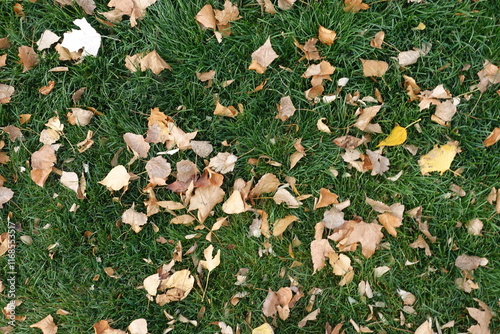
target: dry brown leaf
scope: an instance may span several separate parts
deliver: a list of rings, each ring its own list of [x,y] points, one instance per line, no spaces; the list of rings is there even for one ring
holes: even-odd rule
[[[374,47],[375,48],[382,49],[382,45],[385,37],[385,33],[384,31],[380,31],[376,33],[374,37],[370,42],[370,46]]]
[[[33,48],[26,46],[22,46],[18,48],[18,55],[22,64],[23,64],[23,72],[25,72],[32,69],[33,68],[39,63],[39,59],[36,53],[33,49]]]
[[[165,69],[172,70],[171,66],[162,59],[158,53],[155,50],[150,52],[143,57],[139,60],[141,69],[143,72],[149,69],[155,74],[157,75],[163,71]]]
[[[322,220],[322,221],[325,225],[326,228],[331,229],[336,229],[341,227],[344,223],[345,222],[344,218],[344,214],[341,210],[345,207],[338,208],[341,204],[337,205],[335,205],[330,209],[324,212],[324,216]]]
[[[210,4],[207,4],[198,12],[195,18],[201,28],[206,29],[211,29],[215,30],[217,27],[217,20],[216,20],[213,8]]]
[[[482,221],[476,218],[469,221],[465,225],[467,229],[469,234],[479,236],[483,235],[481,233],[482,230],[484,225]]]
[[[0,49],[6,49],[10,47],[10,43],[8,37],[2,37],[4,38],[0,38]]]
[[[313,274],[325,267],[325,258],[329,258],[332,254],[336,254],[334,250],[329,243],[328,239],[322,239],[322,235],[324,227],[324,224],[322,222],[315,224],[315,240],[312,241],[310,247],[311,254],[311,258],[313,263]]]
[[[337,248],[341,251],[355,251],[359,242],[362,247],[362,254],[367,258],[371,257],[374,253],[377,246],[383,237],[381,230],[383,226],[376,223],[367,223],[363,221],[355,221],[351,220],[343,224],[340,228],[336,229],[334,234],[329,237],[330,238],[337,242]]]
[[[210,214],[215,205],[223,201],[225,193],[219,186],[209,186],[202,188],[197,188],[194,194],[191,198],[188,211],[198,210],[197,216],[200,223],[203,223]]]
[[[264,193],[270,193],[276,191],[279,185],[280,185],[280,181],[278,179],[274,174],[268,173],[263,175],[255,186],[251,191],[249,195],[249,197],[257,197]]]
[[[228,173],[234,170],[236,162],[238,158],[238,157],[228,152],[219,152],[215,157],[211,158],[208,167],[210,167],[215,171],[219,173],[224,174]]]
[[[94,0],[75,0],[78,5],[84,10],[86,14],[91,15],[93,14],[96,7]]]
[[[298,207],[303,204],[295,198],[292,194],[282,187],[281,189],[278,189],[278,190],[273,197],[274,202],[279,205],[283,203],[285,203],[286,204],[288,208],[298,208]]]
[[[486,59],[483,65],[483,69],[477,73],[478,77],[479,77],[480,81],[478,85],[480,92],[485,92],[489,86],[495,84],[500,83],[500,67],[495,65],[491,63]]]
[[[14,141],[19,138],[23,138],[23,136],[21,131],[18,127],[11,125],[9,125],[5,127],[0,127],[0,129],[7,133],[9,135],[9,139],[12,141]]]
[[[316,47],[316,43],[318,42],[318,39],[314,38],[310,38],[304,45],[301,45],[295,38],[294,42],[295,46],[299,48],[303,53],[304,51],[304,55],[300,60],[304,59],[311,60],[319,60],[323,58],[319,55],[319,52]]]
[[[56,158],[55,152],[53,147],[49,145],[45,145],[37,151],[32,154],[31,159],[31,165],[32,169],[30,173],[33,181],[38,185],[42,187],[50,174],[55,163],[57,159]]]
[[[143,136],[131,133],[126,133],[122,136],[129,149],[133,152],[135,156],[137,156],[141,158],[146,158],[150,148],[150,143],[146,142]]]
[[[204,251],[204,254],[205,260],[201,260],[200,263],[201,266],[206,269],[210,272],[218,266],[219,266],[220,262],[220,248],[217,252],[215,256],[213,256],[213,252],[214,248],[213,245],[209,245]]]
[[[154,185],[166,185],[166,178],[170,175],[171,171],[171,166],[169,162],[161,156],[156,157],[152,158],[146,163],[145,168],[148,174],[149,178],[149,182]]]
[[[461,152],[458,141],[453,141],[446,144],[440,147],[437,145],[430,151],[425,155],[421,156],[418,162],[422,175],[427,175],[431,172],[435,171],[439,171],[441,175],[451,167],[451,164],[454,158],[457,153]]]
[[[276,117],[276,118],[282,120],[280,121],[285,121],[289,118],[293,116],[296,110],[295,106],[294,106],[290,96],[285,96],[280,99],[280,103],[278,104],[277,105],[278,113]]]
[[[81,153],[89,149],[94,143],[95,142],[91,139],[93,136],[93,132],[90,130],[88,130],[85,140],[76,144],[78,148],[79,153]]]
[[[213,114],[218,116],[235,117],[239,114],[238,110],[233,106],[226,107],[219,103],[219,101],[217,101],[216,104],[216,106]]]
[[[209,141],[197,141],[191,140],[190,143],[192,149],[195,154],[201,157],[206,157],[210,155],[213,151],[213,147]]]
[[[251,55],[252,60],[252,64],[250,65],[249,70],[254,70],[260,74],[264,73],[267,68],[279,55],[273,50],[270,40],[269,36],[265,43],[255,51]]]
[[[486,266],[489,262],[486,258],[482,258],[477,256],[470,256],[463,254],[456,258],[455,265],[456,266],[462,270],[474,270],[478,268],[480,266]]]
[[[450,126],[450,122],[452,118],[456,113],[457,112],[457,108],[455,102],[452,100],[447,100],[440,103],[436,105],[436,109],[435,113],[431,116],[431,120],[443,126],[449,127]]]
[[[53,44],[59,41],[60,37],[56,35],[56,34],[49,30],[45,30],[42,34],[40,38],[36,43],[39,51],[50,48],[52,44]]]
[[[267,323],[265,323],[253,329],[251,334],[274,334],[274,331],[272,327]]]
[[[30,328],[37,328],[41,329],[43,334],[56,334],[58,329],[57,325],[54,324],[53,317],[49,315],[45,317],[45,318],[34,324],[30,325]]]
[[[434,332],[432,329],[432,318],[430,318],[427,320],[419,326],[416,330],[414,334],[433,334]]]
[[[278,7],[283,10],[289,10],[294,4],[297,0],[278,0]]]
[[[48,95],[52,91],[55,86],[55,81],[49,81],[47,85],[42,87],[39,89],[39,93],[43,95]]]
[[[135,211],[135,202],[130,208],[123,212],[122,216],[121,218],[123,223],[131,225],[131,228],[134,232],[139,233],[147,222],[147,215],[143,213]]]
[[[68,112],[67,115],[68,122],[72,125],[85,126],[89,124],[91,120],[95,113],[91,111],[86,109],[78,108],[68,108],[72,112]]]
[[[133,320],[127,328],[130,334],[148,334],[148,329],[147,322],[145,319],[141,318],[139,319]]]
[[[431,256],[432,254],[432,253],[429,246],[426,241],[425,241],[421,235],[419,235],[416,241],[410,244],[409,246],[412,248],[418,248],[425,249],[425,252],[426,256]]]
[[[6,203],[13,197],[14,193],[11,189],[1,186],[0,187],[0,209],[2,209],[4,204]]]
[[[309,321],[316,320],[317,316],[320,312],[320,308],[319,308],[314,311],[310,313],[300,321],[299,322],[297,325],[299,328],[303,328],[306,324],[308,320]]]
[[[209,81],[213,79],[216,73],[217,72],[213,70],[209,70],[211,71],[201,73],[197,72],[196,73],[197,78],[202,82],[204,82]]]
[[[495,127],[493,130],[483,142],[483,144],[486,148],[487,147],[491,146],[500,140],[500,129],[499,127]]]
[[[422,52],[418,50],[411,50],[407,51],[401,52],[398,55],[398,61],[399,65],[403,67],[406,66],[410,65],[415,64],[422,54]]]
[[[135,0],[131,1],[127,0],[112,0],[108,3],[108,7],[115,7],[115,9],[109,12],[101,13],[103,15],[111,22],[119,22],[122,20],[122,16],[126,15],[130,17],[130,21],[131,27],[135,27],[137,24],[137,19],[141,19],[145,16],[147,7],[148,7],[155,3],[158,0],[141,0],[139,1]]]
[[[224,4],[224,8],[223,10],[219,10],[215,9],[214,12],[216,21],[217,19],[217,24],[219,28],[219,30],[223,30],[220,26],[225,26],[229,24],[230,21],[235,21],[240,19],[241,17],[239,14],[239,10],[237,6],[230,2],[231,1],[226,0]]]
[[[490,334],[489,326],[492,318],[492,313],[487,305],[483,302],[478,299],[474,298],[475,301],[478,302],[480,309],[476,308],[467,308],[468,314],[479,323],[468,328],[468,333],[475,334]]]
[[[385,74],[389,67],[389,65],[386,61],[369,60],[359,59],[362,63],[363,69],[363,75],[366,77],[381,77]]]
[[[320,195],[318,201],[315,206],[314,209],[316,209],[328,206],[332,204],[338,204],[338,195],[335,194],[331,192],[327,189],[325,188],[321,188],[320,191]]]
[[[242,200],[242,195],[240,191],[238,190],[234,190],[230,197],[223,203],[222,208],[223,212],[227,213],[228,214],[238,214],[247,211],[247,206],[243,199]]]
[[[276,221],[273,228],[273,236],[277,237],[282,235],[289,225],[293,223],[294,222],[299,220],[299,218],[293,215],[289,215],[285,217]]]
[[[104,179],[98,182],[99,183],[106,186],[110,191],[117,191],[123,188],[127,189],[130,179],[130,175],[126,169],[123,165],[118,165],[112,169],[107,175]]]
[[[367,130],[371,120],[375,117],[382,107],[382,105],[377,105],[375,106],[374,106],[362,109],[356,122],[354,125],[357,128],[363,131],[368,132]]]
[[[405,87],[406,87],[407,94],[408,94],[410,98],[409,102],[419,99],[418,95],[421,91],[420,87],[417,85],[415,80],[411,77],[404,75],[403,75]]]
[[[321,43],[328,45],[332,45],[334,42],[336,38],[336,32],[332,30],[330,30],[320,25],[318,32],[318,38]]]
[[[0,55],[0,67],[6,66],[6,64],[7,54],[3,54],[5,55]]]
[[[339,137],[333,140],[334,143],[338,146],[342,148],[349,149],[353,149],[357,147],[366,142],[367,142],[367,138],[364,136],[362,138],[358,138],[350,135],[346,135],[346,136]]]
[[[366,154],[369,158],[372,166],[372,170],[371,174],[372,176],[377,175],[381,175],[386,172],[389,168],[390,164],[389,159],[381,155],[381,150],[373,151],[367,149]]]

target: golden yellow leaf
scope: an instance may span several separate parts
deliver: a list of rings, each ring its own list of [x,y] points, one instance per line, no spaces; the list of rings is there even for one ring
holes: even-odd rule
[[[405,142],[407,138],[407,133],[406,128],[396,125],[392,130],[388,137],[387,137],[378,144],[377,147],[384,146],[396,146],[401,144]]]
[[[419,161],[418,161],[422,175],[426,175],[431,172],[436,171],[440,172],[441,175],[450,168],[452,162],[456,154],[461,151],[458,145],[458,141],[453,141],[446,144],[440,147],[437,145],[429,152],[421,157]]]

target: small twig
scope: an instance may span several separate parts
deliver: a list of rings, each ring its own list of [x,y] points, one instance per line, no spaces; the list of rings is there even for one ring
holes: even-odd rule
[[[211,271],[208,271],[208,274],[206,280],[205,288],[203,292],[202,299],[203,302],[208,286],[208,284]]]

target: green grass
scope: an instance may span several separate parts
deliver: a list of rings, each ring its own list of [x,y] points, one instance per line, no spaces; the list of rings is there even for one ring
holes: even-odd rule
[[[9,211],[18,227],[16,295],[23,303],[16,312],[28,318],[16,323],[16,334],[41,332],[28,326],[52,313],[61,333],[93,332],[93,324],[106,318],[113,328],[125,329],[133,319],[147,318],[150,333],[160,333],[168,327],[163,311],[195,320],[202,305],[207,309],[197,328],[177,321],[174,333],[212,333],[218,330],[211,322],[222,321],[245,334],[265,322],[273,323],[276,333],[323,333],[326,321],[333,325],[343,321],[346,333],[354,333],[349,318],[380,333],[412,332],[430,316],[441,324],[455,319],[456,326],[444,333],[464,332],[476,322],[468,316],[466,307],[478,307],[473,297],[484,301],[494,312],[499,313],[499,217],[485,200],[492,187],[499,187],[500,161],[497,144],[485,149],[481,142],[500,122],[498,84],[461,102],[449,128],[430,121],[434,108],[419,112],[418,102],[408,102],[401,75],[412,76],[422,89],[432,89],[442,83],[455,97],[467,93],[471,85],[476,84],[485,59],[500,65],[499,5],[495,0],[465,1],[435,0],[419,4],[402,1],[367,1],[371,9],[354,14],[344,12],[341,0],[297,1],[291,10],[264,15],[255,1],[237,1],[242,19],[231,24],[233,34],[218,44],[211,31],[202,31],[193,18],[206,1],[158,0],[134,29],[127,19],[111,28],[99,23],[93,15],[85,17],[104,37],[98,57],[88,57],[81,63],[59,61],[53,48],[39,53],[41,64],[23,74],[17,55],[19,45],[33,46],[46,28],[60,35],[75,27],[71,22],[86,15],[76,6],[59,7],[52,1],[40,0],[35,3],[23,1],[25,19],[13,15],[13,1],[0,2],[0,38],[8,35],[11,42],[5,67],[0,68],[0,83],[12,85],[16,90],[11,103],[0,105],[0,126],[15,125],[23,129],[24,141],[11,142],[6,134],[1,135],[11,162],[0,166],[0,172],[16,195],[0,211],[4,233]],[[223,188],[228,192],[236,178],[258,180],[264,173],[273,173],[284,183],[286,175],[296,177],[299,192],[316,196],[323,186],[353,204],[344,210],[347,220],[359,215],[368,223],[378,215],[365,202],[365,196],[390,204],[401,202],[407,210],[420,205],[437,242],[430,245],[433,255],[427,258],[423,250],[408,247],[420,234],[417,223],[406,214],[396,238],[384,233],[389,247],[379,250],[368,260],[359,251],[345,254],[351,258],[355,273],[353,282],[341,288],[328,267],[313,275],[309,246],[314,237],[314,225],[323,218],[324,209],[313,211],[313,198],[306,199],[299,209],[288,209],[268,199],[257,200],[253,206],[268,212],[270,223],[291,213],[301,218],[279,238],[270,238],[275,255],[257,255],[265,239],[248,237],[248,227],[255,216],[250,212],[229,216],[229,227],[222,227],[213,238],[214,247],[221,250],[221,264],[211,273],[204,301],[202,288],[196,286],[185,300],[160,306],[146,299],[144,289],[137,289],[145,278],[171,260],[176,242],[181,239],[184,252],[197,242],[198,249],[175,266],[175,270],[188,269],[205,285],[207,273],[197,274],[195,262],[203,257],[208,230],[201,230],[202,238],[187,240],[183,236],[195,233],[192,226],[168,225],[172,215],[163,212],[149,217],[161,230],[156,234],[149,225],[136,235],[127,225],[117,225],[122,213],[135,202],[137,210],[144,211],[145,162],[166,148],[153,143],[148,158],[139,160],[128,168],[141,178],[131,182],[127,192],[112,194],[98,182],[107,175],[115,152],[126,147],[122,137],[125,132],[146,134],[149,109],[157,107],[173,118],[184,132],[199,131],[196,140],[209,140],[215,148],[211,156],[228,151],[240,157],[233,172],[226,175]],[[376,87],[382,94],[385,104],[375,119],[387,135],[396,123],[405,126],[421,118],[422,134],[409,127],[407,143],[420,147],[416,157],[400,146],[383,150],[392,164],[385,176],[373,176],[348,169],[332,139],[348,133],[360,137],[363,133],[354,127],[356,107],[344,103],[345,94],[359,91],[362,96],[373,95]],[[30,155],[42,146],[37,139],[48,119],[58,114],[65,126],[56,168],[81,174],[88,163],[87,198],[81,201],[52,174],[42,189],[30,181]],[[337,68],[324,93],[334,93],[339,77],[351,79],[336,102],[311,104],[302,94],[311,84],[301,76],[309,65],[292,41],[303,43],[316,35],[319,24],[336,31],[339,38],[331,47],[317,43],[320,54]],[[290,286],[289,276],[295,279],[306,296],[295,305],[287,321],[266,319],[261,310],[268,291]],[[417,162],[421,155],[451,140],[459,140],[462,151],[455,157],[451,169],[464,168],[460,177],[450,172],[422,176]],[[461,275],[454,261],[461,253],[489,258],[488,266],[474,270],[474,279],[481,288],[468,294],[458,290],[452,282]],[[173,71],[130,73],[123,64],[126,55],[155,50],[173,67]],[[88,87],[78,106],[93,107],[102,112],[85,128],[68,125],[65,114],[72,105],[71,94],[81,87]],[[251,54],[269,38],[279,56],[262,76],[247,70]],[[430,42],[433,49],[415,64],[401,70],[392,56]],[[387,61],[391,67],[382,79],[372,80],[363,76],[360,58]],[[316,298],[314,309],[322,308],[318,318],[300,330],[296,325],[307,313],[308,292],[314,287],[324,290]],[[415,315],[405,314],[409,328],[398,322],[403,304],[396,289],[403,289],[416,295]],[[243,104],[245,112],[234,119],[213,116],[215,94],[223,105]],[[275,118],[278,99],[289,94],[298,110],[286,123]],[[300,137],[308,154],[290,171],[288,158],[295,150],[292,143]],[[470,236],[464,227],[455,227],[476,217],[484,222],[483,236]],[[176,162],[187,158],[203,168],[203,160],[188,150],[166,157],[174,168]],[[87,130],[94,131],[95,146],[80,155],[74,146],[85,138]],[[265,154],[284,165],[280,168],[261,163],[253,167],[245,161]],[[194,74],[211,70],[217,71],[213,86],[207,90]],[[370,283],[375,295],[372,300],[359,296],[357,285],[363,279]],[[371,48],[368,42],[381,29],[386,33],[384,49]],[[234,285],[239,268],[249,268],[248,285],[240,287]],[[155,193],[160,200],[180,200],[177,195],[160,187]],[[466,190],[466,197],[447,197],[452,183]],[[333,133],[318,132],[315,121],[324,116]],[[50,80],[57,81],[54,91],[46,97],[37,92]],[[219,204],[204,224],[211,226],[223,213]],[[240,290],[250,293],[234,307],[228,301]],[[373,269],[386,264],[392,270],[376,280]],[[373,149],[385,134],[375,134],[362,150]],[[376,301],[386,305],[375,309],[376,321],[365,321]],[[295,259],[288,254],[288,247],[295,236],[303,243],[293,249]],[[118,156],[118,164],[126,164],[133,155],[125,150]],[[31,122],[20,126],[18,115],[32,113]],[[500,322],[495,316],[490,325],[491,333],[500,331]],[[120,278],[107,277],[103,268],[112,266]],[[18,239],[22,234],[33,237],[33,245],[25,245]],[[3,256],[0,275],[5,284],[7,259]],[[69,72],[48,73],[55,66],[69,66]],[[403,170],[403,175],[395,183],[384,178]],[[265,79],[269,80],[262,91],[247,94]],[[107,1],[96,0],[98,12],[107,11]],[[8,303],[7,289],[0,294],[0,305]],[[174,243],[161,244],[155,241],[160,235]],[[74,202],[81,207],[74,213],[67,212]],[[412,30],[422,21],[427,27],[422,31]],[[57,309],[69,310],[70,315],[55,315]],[[303,262],[301,267],[289,268],[293,260]],[[224,1],[208,1],[221,10]],[[340,171],[336,179],[329,173],[330,167]],[[222,87],[223,81],[235,79],[229,87]],[[460,74],[466,75],[462,85],[457,78]],[[405,267],[406,260],[420,262]],[[471,64],[469,71],[461,71],[465,64]],[[225,140],[233,145],[226,147],[220,143]]]

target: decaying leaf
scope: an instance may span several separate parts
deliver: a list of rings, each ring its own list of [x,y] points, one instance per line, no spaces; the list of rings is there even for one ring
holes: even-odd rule
[[[490,334],[489,326],[492,318],[492,313],[486,303],[483,302],[478,299],[474,298],[475,301],[478,302],[480,309],[476,308],[467,308],[468,313],[472,318],[478,322],[477,324],[472,326],[468,328],[468,333],[475,334]]]
[[[137,233],[139,233],[147,222],[147,215],[143,213],[135,211],[135,202],[132,206],[123,213],[121,218],[123,223],[131,225],[132,230]]]
[[[37,328],[41,329],[43,334],[56,334],[58,330],[58,328],[55,324],[51,315],[49,315],[45,317],[45,318],[34,324],[30,325],[30,328]]]
[[[320,313],[320,309],[319,308],[310,313],[300,321],[299,322],[297,326],[300,328],[302,328],[306,325],[307,321],[317,320],[316,319],[317,315]]]
[[[59,41],[60,37],[56,35],[56,34],[49,30],[45,30],[42,34],[40,38],[36,43],[39,51],[49,48],[53,44]]]
[[[13,94],[15,90],[16,89],[12,86],[11,86],[4,84],[0,84],[0,104],[6,104],[10,102],[11,101],[11,97]]]
[[[143,72],[149,69],[156,75],[160,74],[163,70],[167,69],[172,71],[171,66],[163,60],[159,54],[154,50],[146,54],[142,53],[136,54],[132,56],[127,55],[125,59],[125,66],[132,72],[136,72],[138,68]]]
[[[148,327],[146,319],[141,318],[139,319],[133,320],[127,328],[130,334],[148,334]]]
[[[380,31],[376,33],[374,37],[370,42],[370,46],[374,47],[375,48],[382,49],[382,44],[384,40],[385,36],[385,32],[384,31]]]
[[[318,38],[321,43],[328,45],[332,45],[334,42],[336,38],[336,32],[332,30],[330,30],[320,25],[318,32]]]
[[[278,54],[273,50],[270,40],[269,36],[265,43],[255,51],[251,54],[252,62],[248,69],[251,70],[255,70],[257,73],[262,74],[266,71],[267,67],[277,58],[278,58]]]
[[[67,108],[72,111],[67,113],[68,122],[72,125],[85,126],[89,124],[91,120],[95,113],[90,110],[79,108]]]
[[[273,236],[278,237],[276,236],[281,236],[288,226],[294,222],[299,220],[299,218],[293,215],[289,215],[285,217],[276,221],[273,228]]]
[[[141,19],[145,16],[147,7],[148,7],[155,3],[158,0],[135,0],[131,1],[127,0],[112,0],[108,2],[108,7],[115,7],[115,9],[107,12],[101,13],[103,15],[110,21],[115,23],[121,21],[123,16],[126,15],[130,17],[130,23],[131,27],[135,27],[137,24],[137,20]]]
[[[131,133],[126,133],[122,136],[129,149],[133,152],[135,156],[137,156],[141,158],[146,158],[149,150],[151,145],[147,142],[146,142],[143,136]]]
[[[451,167],[451,164],[454,158],[457,153],[461,152],[458,141],[453,141],[441,146],[436,145],[432,150],[425,155],[421,156],[418,162],[422,175],[427,175],[431,172],[436,171],[440,172],[440,176]]]
[[[486,148],[487,147],[491,146],[500,140],[500,129],[499,127],[495,127],[493,130],[483,142],[483,144]]]
[[[54,149],[51,145],[45,145],[37,151],[32,154],[31,159],[31,165],[32,169],[30,173],[33,181],[38,185],[42,187],[47,179],[52,170],[52,168],[57,160]]]
[[[1,186],[0,187],[0,209],[2,209],[4,204],[6,203],[13,197],[14,193],[11,189]]]
[[[206,269],[210,272],[218,266],[219,266],[220,262],[220,257],[221,253],[220,252],[220,248],[217,252],[215,256],[213,256],[213,252],[214,248],[212,244],[204,250],[204,254],[205,260],[201,260],[200,263],[201,266]]]
[[[294,106],[290,96],[285,96],[280,99],[280,103],[278,104],[277,105],[278,113],[276,117],[276,118],[282,120],[280,121],[285,121],[289,118],[293,116],[296,110],[295,106]]]
[[[366,77],[381,77],[385,74],[389,67],[388,63],[384,61],[371,60],[359,59],[362,63],[363,69],[363,75]]]
[[[383,226],[376,223],[367,223],[363,221],[357,221],[351,220],[346,222],[332,234],[329,238],[337,242],[337,247],[341,252],[348,251],[355,251],[357,247],[358,243],[360,243],[362,247],[362,254],[367,258],[371,257],[374,253],[377,246],[383,237],[381,230]]]
[[[39,59],[36,53],[33,48],[26,46],[22,46],[18,48],[18,55],[23,65],[23,72],[25,72],[32,69],[33,68],[39,63]]]
[[[210,167],[215,171],[219,173],[224,174],[228,173],[234,170],[236,162],[238,158],[238,157],[228,152],[220,152],[214,157],[210,159],[210,162],[208,167]]]
[[[480,266],[485,266],[489,263],[488,259],[479,257],[477,256],[470,256],[463,254],[456,258],[455,265],[462,270],[474,270],[478,268]]]
[[[225,193],[219,186],[209,186],[201,188],[197,188],[189,203],[189,211],[198,210],[198,219],[202,224],[209,215],[215,205],[223,201]]]
[[[485,92],[489,86],[495,84],[500,83],[500,67],[493,64],[486,59],[483,65],[483,69],[477,73],[478,77],[479,77],[480,81],[478,85],[480,92]]]
[[[107,175],[104,179],[98,182],[99,183],[106,186],[110,191],[117,191],[123,188],[127,188],[130,179],[130,175],[126,169],[123,165],[118,165],[112,169]]]

